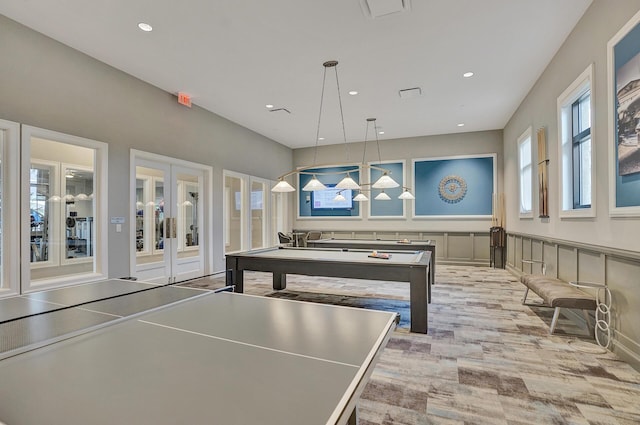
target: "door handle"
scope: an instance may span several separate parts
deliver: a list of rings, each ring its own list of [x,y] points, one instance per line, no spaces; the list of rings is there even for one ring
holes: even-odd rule
[[[165,238],[176,238],[177,236],[177,223],[175,218],[171,217],[166,217],[165,220],[165,226],[166,232]]]

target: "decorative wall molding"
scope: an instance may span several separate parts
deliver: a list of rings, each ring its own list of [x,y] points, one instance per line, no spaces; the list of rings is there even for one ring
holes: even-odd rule
[[[445,231],[428,232],[417,230],[387,231],[381,231],[359,230],[355,231],[335,230],[322,230],[322,238],[351,239],[375,239],[398,240],[404,239],[415,240],[434,240],[436,245],[437,264],[485,266],[489,266],[490,255],[489,250],[489,232],[467,232],[457,231],[453,232]],[[294,229],[294,232],[306,232],[319,229]]]
[[[604,283],[612,293],[611,321],[612,337],[612,350],[635,368],[640,370],[640,330],[637,325],[640,321],[640,309],[636,302],[637,294],[640,289],[640,252],[570,241],[550,237],[511,232],[507,232],[507,270],[517,276],[529,273],[540,273],[540,265],[525,263],[521,260],[534,259],[544,261],[547,275],[567,281],[576,280]],[[564,313],[574,321],[584,323],[580,314],[571,310],[565,309]]]

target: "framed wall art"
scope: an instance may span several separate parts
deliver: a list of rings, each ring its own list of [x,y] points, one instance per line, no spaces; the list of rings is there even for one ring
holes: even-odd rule
[[[609,193],[610,216],[640,216],[640,11],[608,42],[607,49],[608,88],[609,155],[610,159]]]
[[[491,219],[493,195],[497,190],[496,154],[486,154],[423,159],[413,159],[413,179],[415,187],[414,218],[432,218]]]

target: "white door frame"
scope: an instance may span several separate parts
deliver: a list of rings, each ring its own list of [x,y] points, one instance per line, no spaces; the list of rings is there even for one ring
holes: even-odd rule
[[[2,189],[1,232],[2,236],[1,241],[2,265],[1,269],[2,285],[0,285],[0,298],[18,294],[20,290],[20,225],[20,192],[21,188],[20,181],[20,127],[19,123],[4,120],[0,120],[0,139],[2,150]]]
[[[22,293],[101,280],[108,278],[108,206],[108,145],[102,142],[45,129],[30,126],[22,124],[21,129],[21,169],[20,173],[21,193],[20,207],[22,212],[30,210],[30,198],[31,138],[38,138],[94,150],[95,154],[94,171],[95,190],[94,194],[94,210],[97,218],[94,222],[95,229],[94,242],[94,266],[92,272],[57,276],[39,280],[34,284],[31,279],[31,261],[22,261],[20,281]],[[23,259],[30,258],[30,243],[29,236],[30,224],[23,213],[20,226],[21,236],[21,254]]]
[[[212,193],[213,181],[213,168],[210,166],[133,149],[130,152],[130,204],[129,211],[131,227],[129,225],[130,251],[130,276],[136,276],[137,268],[135,243],[136,243],[135,215],[136,195],[136,165],[144,166],[145,161],[168,166],[180,171],[180,168],[196,170],[202,173],[202,198],[200,199],[202,211],[201,219],[200,239],[199,243],[202,250],[202,266],[201,275],[211,274],[213,269],[213,211]],[[176,258],[167,258],[171,253],[165,249],[164,262],[169,261],[180,266],[182,262]],[[175,185],[175,172],[170,182],[165,182],[165,189],[169,185]],[[175,270],[169,272],[173,275],[168,277],[170,282],[176,281]],[[167,283],[167,278],[163,277],[162,283]],[[173,244],[169,250],[175,251]]]

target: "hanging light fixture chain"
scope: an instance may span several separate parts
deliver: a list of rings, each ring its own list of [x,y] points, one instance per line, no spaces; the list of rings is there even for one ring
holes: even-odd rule
[[[343,190],[354,190],[363,191],[361,185],[370,188],[363,190],[382,189],[381,193],[374,198],[377,200],[391,200],[383,189],[394,188],[400,185],[389,176],[390,171],[379,166],[382,160],[376,122],[376,118],[366,118],[367,124],[365,133],[362,159],[362,163],[358,165],[350,165],[353,169],[348,168],[344,166],[339,170],[322,171],[322,168],[335,168],[335,164],[323,166],[317,165],[317,161],[320,137],[320,130],[322,119],[327,78],[327,68],[335,68],[335,76],[340,116],[347,163],[350,163],[350,154],[346,136],[346,130],[339,78],[337,69],[338,61],[332,60],[323,63],[324,68],[323,75],[322,87],[314,147],[313,162],[311,166],[297,167],[293,170],[279,177],[278,182],[272,189],[273,192],[291,192],[296,190],[293,186],[284,180],[288,176],[295,174],[299,175],[311,173],[312,177],[302,189],[304,191],[313,191],[326,190],[326,186],[321,181],[317,179],[316,175],[346,174],[346,176],[335,185],[341,195]],[[373,126],[378,156],[378,165],[365,164],[367,144],[369,136],[369,122],[373,122]],[[360,184],[350,176],[350,172],[362,172],[366,169],[380,171],[383,175],[373,183],[369,182]],[[405,191],[398,197],[402,199],[415,199],[406,187],[402,186]],[[367,197],[361,191],[353,200],[357,201],[368,201]]]
[[[365,162],[367,145],[368,134],[369,124],[369,119],[367,119],[366,129],[365,131],[364,144],[363,151],[362,162],[361,162],[364,166]]]
[[[335,70],[336,83],[340,113],[344,145],[345,145],[346,157],[348,163],[349,161],[349,150],[347,142],[343,110],[343,104],[342,106],[340,87],[337,68],[337,61],[331,65]]]
[[[322,117],[322,113],[324,97],[326,81],[326,71],[328,66],[326,61],[324,64],[322,89],[321,94],[320,101],[320,105],[318,117],[314,152],[313,165],[317,164],[316,163],[318,149],[318,145],[320,132],[320,126]]]
[[[379,141],[378,136],[377,128],[375,120],[374,121],[374,132],[376,140],[378,155],[378,165],[381,165],[381,158]]]

